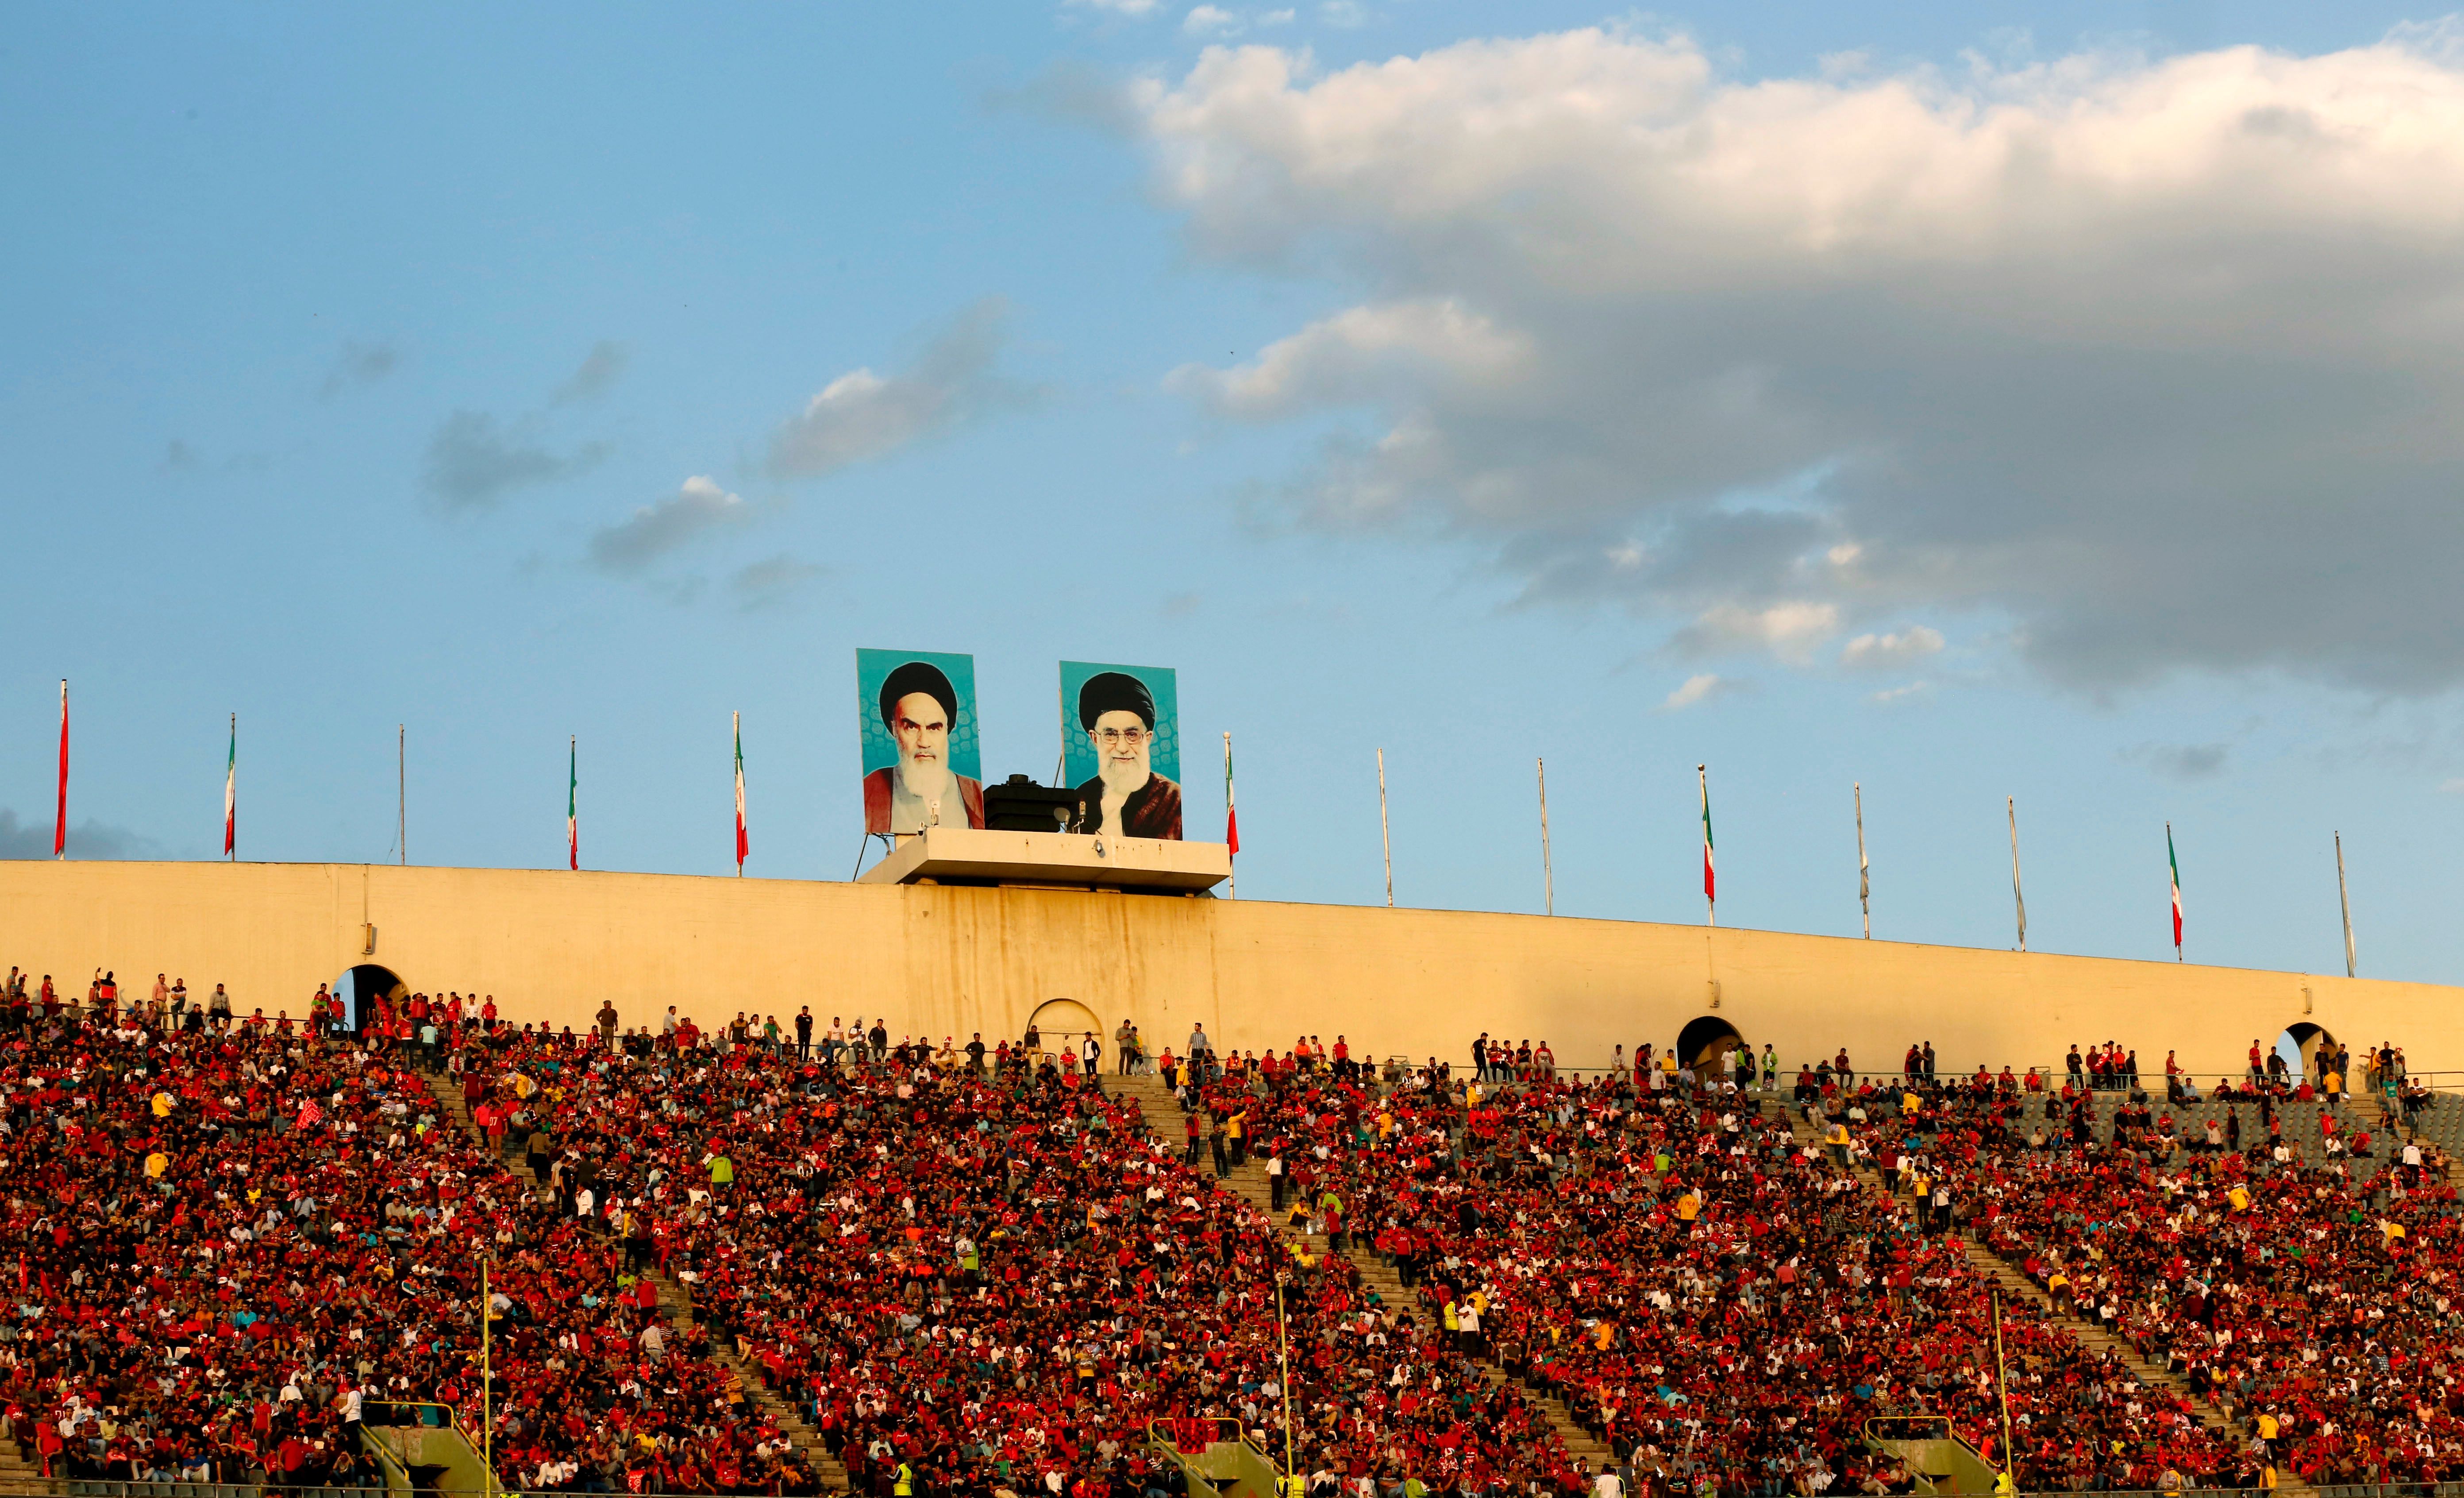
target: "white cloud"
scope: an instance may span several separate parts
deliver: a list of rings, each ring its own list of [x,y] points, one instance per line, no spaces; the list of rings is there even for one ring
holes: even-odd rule
[[[1945,637],[1937,630],[1920,624],[1901,632],[1861,634],[1848,641],[1841,650],[1840,665],[1850,669],[1879,669],[1902,665],[1938,653],[1945,648]]]
[[[1369,17],[1368,10],[1357,0],[1323,0],[1318,11],[1319,19],[1326,25],[1343,28],[1355,28],[1366,24]]]
[[[1085,9],[1135,18],[1140,18],[1152,13],[1157,9],[1159,0],[1065,0],[1065,9]]]
[[[1921,700],[1930,695],[1933,690],[1929,681],[1918,680],[1901,686],[1877,692],[1870,695],[1869,700],[1878,704],[1888,705]]]
[[[877,458],[970,420],[994,407],[1018,400],[1023,393],[991,372],[1004,337],[1005,306],[997,298],[988,298],[969,308],[930,342],[911,369],[885,377],[862,366],[834,378],[774,433],[768,467],[776,477],[808,477],[829,474],[853,463]]]
[[[2464,778],[2455,778],[2444,782],[2439,788],[2443,793],[2457,794],[2464,794]]]
[[[1724,604],[1704,611],[1691,625],[1679,631],[1673,642],[1682,652],[1699,654],[1740,649],[1762,650],[1794,665],[1808,662],[1815,646],[1837,631],[1838,610],[1836,605],[1789,600],[1757,609]]]
[[[662,557],[679,549],[708,532],[744,522],[751,511],[739,496],[726,491],[707,475],[689,476],[674,494],[636,509],[623,521],[597,531],[588,542],[587,557],[592,566],[603,571],[621,574],[638,573]]]
[[[1292,24],[1297,16],[1294,9],[1286,8],[1265,12],[1259,17],[1259,23],[1263,26],[1280,26]]]
[[[1703,673],[1690,676],[1668,694],[1661,705],[1662,711],[1680,711],[1698,704],[1714,696],[1735,689],[1737,683],[1713,673]]]
[[[1323,524],[1372,518],[1471,540],[1540,598],[1609,601],[1683,619],[1805,602],[1865,628],[1917,609],[1989,612],[2035,664],[2064,680],[2107,685],[2186,669],[2273,670],[2409,693],[2464,680],[2452,582],[2464,558],[2464,62],[2431,35],[2304,58],[2244,46],[2158,60],[2083,55],[2028,67],[1877,73],[1871,65],[1751,83],[1728,81],[1692,42],[1595,30],[1458,45],[1322,74],[1303,51],[1212,48],[1178,81],[1133,90],[1164,196],[1182,209],[1193,253],[1214,262],[1322,278],[1357,305],[1291,332],[1244,367],[1177,374],[1174,386],[1238,420],[1337,422],[1340,431],[1288,485],[1294,513]],[[1610,565],[1621,545],[1640,546],[1646,566]]]
[[[1532,354],[1529,341],[1448,299],[1353,307],[1272,343],[1250,364],[1221,371],[1199,364],[1183,365],[1167,378],[1167,387],[1197,395],[1221,413],[1251,419],[1285,417],[1315,406],[1370,404],[1431,382],[1495,388],[1507,386],[1527,370]]]
[[[1233,13],[1211,4],[1201,4],[1189,11],[1183,20],[1183,31],[1193,34],[1222,34],[1240,31],[1240,21]]]

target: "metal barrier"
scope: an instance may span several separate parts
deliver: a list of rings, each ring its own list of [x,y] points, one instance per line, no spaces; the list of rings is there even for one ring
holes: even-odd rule
[[[1188,1480],[1192,1498],[1280,1498],[1282,1476],[1280,1466],[1250,1439],[1236,1419],[1198,1417],[1157,1420],[1149,1422],[1149,1449],[1179,1465]]]
[[[398,1467],[406,1488],[421,1486],[410,1479],[412,1468],[440,1468],[444,1474],[429,1487],[438,1492],[493,1495],[508,1491],[489,1464],[486,1444],[464,1429],[453,1407],[430,1400],[371,1400],[363,1405],[363,1438],[387,1465],[389,1478]]]

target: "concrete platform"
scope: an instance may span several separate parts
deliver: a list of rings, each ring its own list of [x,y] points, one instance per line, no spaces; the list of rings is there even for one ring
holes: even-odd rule
[[[902,838],[896,850],[858,876],[858,884],[933,884],[995,885],[1066,889],[1107,889],[1198,894],[1226,880],[1231,872],[1230,850],[1225,844],[1041,832],[1001,831],[942,826]]]

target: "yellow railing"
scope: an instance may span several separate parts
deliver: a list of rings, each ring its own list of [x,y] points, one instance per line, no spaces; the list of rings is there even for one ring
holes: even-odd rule
[[[435,1486],[435,1491],[490,1498],[507,1491],[485,1457],[486,1445],[464,1427],[452,1406],[430,1400],[378,1400],[363,1405],[363,1437],[381,1448],[385,1459],[403,1468],[407,1487],[411,1466],[444,1467],[445,1473]],[[414,1411],[424,1418],[398,1423],[384,1421],[379,1411]],[[415,1449],[411,1440],[402,1440],[399,1449],[384,1438],[385,1432],[419,1432]],[[428,1432],[451,1438],[441,1450],[430,1451]]]

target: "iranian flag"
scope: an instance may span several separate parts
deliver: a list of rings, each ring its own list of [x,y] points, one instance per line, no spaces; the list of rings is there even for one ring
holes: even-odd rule
[[[231,735],[227,764],[225,805],[224,850],[228,858],[235,859],[235,787],[236,734],[234,712],[231,720]]]
[[[1703,844],[1703,887],[1707,909],[1716,912],[1716,884],[1713,832],[1707,794],[1707,774],[1705,766],[1697,765],[1701,791]]]
[[[2170,891],[2173,941],[2177,949],[2177,960],[2181,954],[2184,933],[2183,906],[2177,860],[2170,827],[2167,822],[2167,828],[2168,869]]]
[[[1240,849],[1237,823],[1237,809],[1234,792],[1233,763],[1230,734],[1224,734],[1224,759],[1226,788],[1226,838],[1229,853],[1236,855]]]
[[[569,869],[579,870],[578,837],[578,736],[569,741],[568,818],[567,822]]]
[[[743,759],[741,747],[740,714],[732,715],[735,745],[734,779],[736,824],[736,856],[739,876],[749,851],[749,842],[747,829]]]

